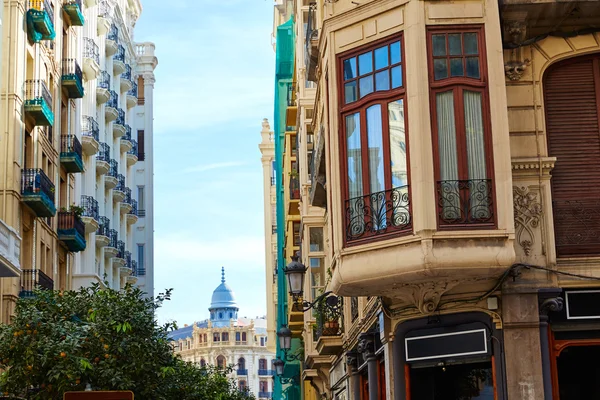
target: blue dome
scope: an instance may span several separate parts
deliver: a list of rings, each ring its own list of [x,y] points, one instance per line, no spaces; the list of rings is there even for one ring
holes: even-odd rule
[[[221,283],[214,291],[212,297],[211,304],[209,310],[220,309],[232,309],[239,310],[235,298],[234,292],[225,282],[224,269],[222,269],[222,278]]]

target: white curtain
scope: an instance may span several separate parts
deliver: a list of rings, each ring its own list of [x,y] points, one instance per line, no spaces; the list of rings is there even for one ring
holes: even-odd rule
[[[442,182],[440,188],[440,200],[442,208],[442,216],[444,220],[453,220],[461,218],[460,197],[458,182],[453,182],[459,180],[458,171],[456,132],[454,109],[454,96],[453,91],[449,91],[436,94],[436,107],[438,138],[438,142],[440,169],[440,180],[447,182]]]
[[[391,224],[395,226],[407,226],[410,222],[410,215],[408,209],[408,195],[407,156],[407,152],[405,131],[404,108],[403,99],[388,103],[389,136],[390,138],[390,158],[393,190],[390,195],[393,209],[391,219]]]
[[[368,156],[370,196],[368,200],[370,204],[371,221],[371,225],[370,229],[375,230],[386,229],[386,201],[385,193],[382,193],[385,189],[384,167],[383,163],[384,159],[383,148],[382,125],[381,105],[377,104],[367,108],[366,112],[367,128]]]

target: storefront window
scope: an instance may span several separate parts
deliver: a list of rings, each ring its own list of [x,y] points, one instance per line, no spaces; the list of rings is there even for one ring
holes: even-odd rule
[[[420,368],[413,366],[410,373],[411,400],[494,400],[494,393],[492,367],[491,362],[487,362]]]

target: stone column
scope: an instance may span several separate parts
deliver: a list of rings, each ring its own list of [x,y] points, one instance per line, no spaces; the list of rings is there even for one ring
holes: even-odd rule
[[[553,400],[552,380],[550,364],[550,351],[548,325],[549,316],[548,315],[549,312],[560,312],[563,308],[563,299],[557,296],[555,297],[549,297],[544,299],[540,299],[540,312],[539,316],[540,324],[540,341],[544,394],[544,400]]]
[[[363,354],[364,357],[367,362],[369,389],[369,400],[378,400],[378,384],[377,361],[375,354],[375,346],[373,333],[364,333],[360,335],[358,343],[358,351]]]
[[[358,353],[355,351],[350,351],[346,353],[346,362],[349,368],[348,372],[350,379],[350,384],[348,388],[349,395],[349,399],[356,400],[360,400],[360,379],[358,371]]]

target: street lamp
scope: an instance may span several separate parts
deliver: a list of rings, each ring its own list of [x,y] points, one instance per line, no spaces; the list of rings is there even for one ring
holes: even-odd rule
[[[280,359],[277,359],[273,361],[273,365],[275,369],[276,374],[278,377],[282,377],[283,376],[285,363],[284,361]]]
[[[298,261],[299,257],[296,255],[292,255],[292,260],[283,270],[288,280],[289,293],[293,298],[295,302],[302,297],[303,293],[304,279],[307,268],[302,263]]]
[[[284,351],[288,352],[287,351],[291,349],[291,345],[292,333],[290,329],[284,323],[277,333],[279,340],[280,348]]]

